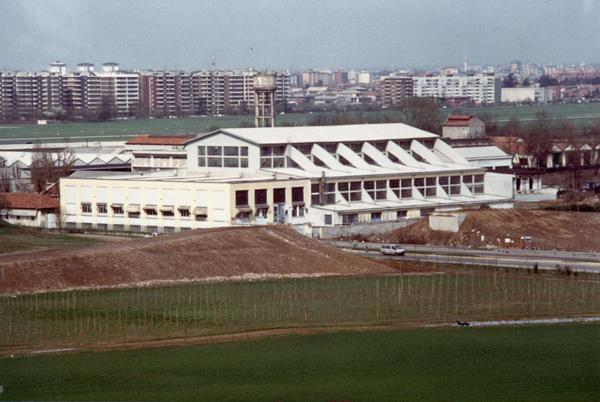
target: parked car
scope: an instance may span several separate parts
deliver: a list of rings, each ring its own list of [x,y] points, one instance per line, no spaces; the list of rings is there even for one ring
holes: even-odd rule
[[[406,251],[400,245],[396,244],[382,244],[380,248],[380,252],[383,254],[388,255],[392,255],[401,256],[405,255]]]

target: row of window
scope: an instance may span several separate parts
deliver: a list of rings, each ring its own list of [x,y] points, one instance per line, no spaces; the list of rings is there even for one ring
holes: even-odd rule
[[[74,222],[67,222],[66,227],[70,229],[104,230],[122,231],[138,233],[143,232],[148,232],[150,233],[155,232],[172,233],[178,231],[182,231],[191,230],[191,227],[178,227],[178,228],[170,226],[148,226],[134,225],[114,224],[110,225],[101,223],[94,223],[84,222],[79,224]]]
[[[448,195],[460,195],[462,182],[474,194],[484,194],[484,174],[478,174],[473,175],[459,175],[435,177],[425,177],[398,179],[342,182],[332,183],[314,183],[311,187],[311,203],[325,205],[335,203],[336,186],[338,191],[345,201],[349,202],[362,200],[362,190],[366,191],[372,200],[386,200],[388,187],[398,198],[413,198],[413,187],[419,191],[424,197],[436,197],[438,184]]]
[[[248,168],[248,146],[198,146],[198,167],[214,167],[237,168]]]
[[[235,193],[235,204],[237,208],[241,207],[245,207],[249,205],[249,190],[237,190]],[[256,189],[254,192],[254,204],[257,206],[265,206],[268,204],[267,197],[267,189]],[[295,204],[304,204],[304,187],[291,187],[291,202]],[[274,188],[272,191],[273,204],[283,204],[287,202],[286,197],[286,188]]]
[[[176,209],[170,206],[166,206],[159,208],[155,206],[144,206],[142,209],[145,215],[151,217],[160,215],[167,218],[176,216],[175,211],[177,211],[179,216],[183,218],[189,218],[192,214],[189,207],[179,207]],[[123,216],[126,214],[122,204],[112,204],[110,207],[112,215],[119,216]],[[127,217],[132,218],[140,218],[141,213],[138,205],[131,205],[127,212]],[[194,213],[195,219],[201,221],[206,220],[206,208],[198,208]],[[97,214],[102,215],[108,215],[108,205],[105,203],[97,203],[96,206]],[[81,203],[81,212],[84,214],[92,214],[92,203],[83,202],[85,203]]]

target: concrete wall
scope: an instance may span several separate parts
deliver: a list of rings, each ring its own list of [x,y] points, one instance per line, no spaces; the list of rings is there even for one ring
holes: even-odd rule
[[[392,221],[376,223],[361,223],[349,225],[342,225],[334,227],[322,227],[312,226],[312,236],[321,238],[322,239],[330,239],[342,237],[348,237],[358,235],[363,235],[367,236],[372,235],[381,234],[411,225],[419,221],[422,218],[416,218],[412,219],[404,219],[397,221]],[[301,233],[305,233],[304,228]]]
[[[513,175],[496,173],[490,172],[485,173],[484,190],[485,194],[488,194],[508,198],[514,198]]]
[[[432,230],[444,231],[449,232],[457,233],[459,230],[461,225],[465,218],[465,213],[448,213],[442,214],[434,213],[428,217],[429,225]]]

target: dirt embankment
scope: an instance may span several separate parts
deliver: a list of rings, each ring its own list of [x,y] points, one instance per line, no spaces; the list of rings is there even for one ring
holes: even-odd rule
[[[576,251],[600,251],[600,214],[594,213],[546,211],[515,209],[501,210],[487,209],[481,210],[466,211],[466,217],[458,233],[435,231],[430,229],[427,220],[423,220],[411,226],[372,238],[371,240],[412,244],[426,244],[471,247],[520,247],[520,236],[532,236],[531,247],[538,249],[552,249]],[[504,241],[510,238],[514,243],[509,244]]]
[[[0,258],[0,294],[66,289],[140,285],[173,281],[212,280],[277,276],[377,274],[392,271],[389,267],[361,257],[355,256],[309,239],[286,227],[255,227],[251,228],[229,228],[187,232],[163,237],[151,238],[72,250],[59,250],[12,254]]]

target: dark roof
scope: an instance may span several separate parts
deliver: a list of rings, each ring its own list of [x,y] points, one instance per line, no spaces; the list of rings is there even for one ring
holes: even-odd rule
[[[58,199],[45,194],[31,193],[21,193],[11,192],[9,193],[0,193],[0,205],[2,208],[13,209],[31,209],[36,210],[59,209],[59,201]]]

